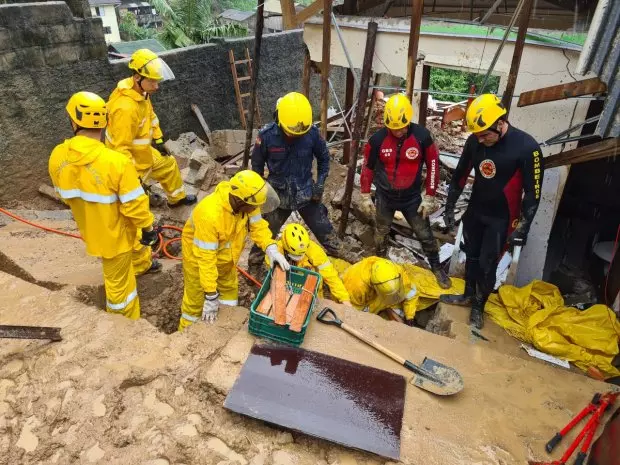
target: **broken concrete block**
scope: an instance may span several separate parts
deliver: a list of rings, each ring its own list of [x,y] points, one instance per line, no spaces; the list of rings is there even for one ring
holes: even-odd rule
[[[181,175],[184,183],[187,184],[198,187],[202,185],[209,170],[209,167],[205,165],[200,165],[200,168],[198,170],[188,167],[181,170]]]
[[[46,197],[56,201],[60,203],[62,203],[62,202],[58,196],[54,188],[46,184],[41,184],[38,189],[38,192],[42,195]]]
[[[233,156],[243,151],[245,147],[246,130],[220,130],[211,132],[211,147],[214,159],[221,158],[229,156]],[[252,141],[252,144],[258,135],[258,130],[253,130]]]
[[[191,158],[189,162],[189,168],[192,170],[199,170],[203,165],[201,162],[193,158]]]
[[[210,165],[214,163],[214,159],[213,159],[208,151],[204,149],[198,149],[193,152],[191,156],[191,160],[194,160],[202,164],[205,164]]]

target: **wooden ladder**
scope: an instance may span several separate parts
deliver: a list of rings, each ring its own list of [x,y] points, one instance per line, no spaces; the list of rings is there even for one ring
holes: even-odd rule
[[[248,48],[245,48],[245,54],[246,58],[241,60],[235,60],[233,49],[229,50],[229,57],[235,90],[236,98],[241,120],[242,126],[244,129],[247,127],[246,116],[249,113],[250,99],[251,94],[249,89],[250,89],[253,78],[252,73],[252,60],[250,56]],[[261,126],[261,120],[258,102],[258,97],[257,97],[255,113],[256,118],[255,125]],[[245,64],[247,68],[247,75],[239,77],[236,66]],[[240,83],[246,83],[247,92],[242,93]],[[244,105],[244,99],[246,99],[248,108],[246,109]]]

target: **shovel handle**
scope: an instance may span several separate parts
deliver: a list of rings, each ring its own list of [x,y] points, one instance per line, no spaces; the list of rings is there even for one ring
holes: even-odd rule
[[[317,315],[316,319],[321,322],[325,324],[337,326],[342,327],[343,323],[336,314],[331,308],[326,307]]]

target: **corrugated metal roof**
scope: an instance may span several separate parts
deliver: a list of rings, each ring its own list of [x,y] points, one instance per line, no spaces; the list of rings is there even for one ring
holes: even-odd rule
[[[600,0],[591,25],[580,59],[577,72],[582,75],[592,71],[608,86],[608,92],[602,113],[595,132],[602,137],[620,137],[620,0]]]
[[[117,53],[129,56],[134,52],[139,49],[146,48],[156,53],[166,51],[166,49],[160,42],[155,39],[145,39],[143,40],[132,41],[113,43],[109,44],[108,47],[109,51],[111,49]]]
[[[115,5],[118,5],[122,2],[119,0],[89,0],[89,5],[92,6]]]
[[[255,15],[255,11],[243,11],[235,9],[227,9],[220,14],[219,17],[234,21],[245,21]]]

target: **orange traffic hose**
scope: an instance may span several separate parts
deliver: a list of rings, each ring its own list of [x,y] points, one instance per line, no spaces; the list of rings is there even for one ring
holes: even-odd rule
[[[18,216],[0,207],[0,212],[16,220],[26,224],[45,231],[78,239],[83,239],[80,235],[66,232],[34,223]],[[161,251],[167,258],[175,260],[182,260],[182,258],[175,256],[168,252],[167,247],[173,243],[181,240],[181,237],[176,237],[166,240],[161,232],[159,235],[159,245],[152,255],[157,256]],[[263,285],[247,272],[238,266],[236,266],[237,270],[257,286],[260,287]],[[161,229],[170,229],[178,232],[182,232],[182,228],[171,225],[163,225]]]

